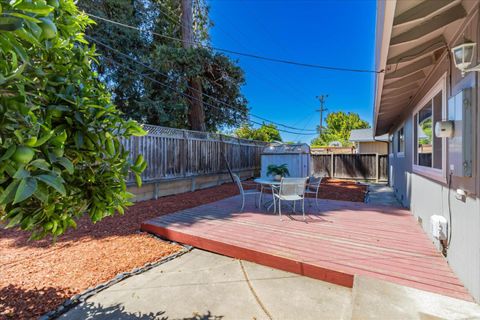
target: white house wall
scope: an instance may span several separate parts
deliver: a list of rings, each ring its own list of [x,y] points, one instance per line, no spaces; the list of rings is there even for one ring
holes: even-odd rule
[[[452,219],[452,240],[448,252],[447,259],[453,270],[476,300],[480,302],[480,200],[477,195],[473,194],[466,198],[465,202],[455,199],[456,187],[460,187],[461,181],[457,180],[449,195],[448,185],[433,180],[413,172],[412,168],[413,120],[410,116],[403,124],[404,128],[406,153],[402,156],[397,155],[396,132],[393,140],[394,152],[390,160],[393,171],[392,187],[398,200],[406,207],[410,208],[412,213],[417,219],[424,230],[441,251],[441,246],[431,237],[430,220],[431,215],[442,215],[449,220],[449,196]]]
[[[411,190],[410,189],[410,181],[412,169],[412,156],[411,152],[405,152],[402,154],[397,153],[397,132],[394,132],[393,139],[393,153],[391,158],[390,156],[390,164],[393,176],[391,182],[393,189],[398,200],[406,207],[410,207]],[[405,150],[411,150],[412,146],[412,131],[413,131],[411,118],[404,123]]]
[[[480,206],[478,198],[467,198],[465,202],[460,201],[455,199],[455,192],[452,191],[450,197],[451,201],[452,219],[452,238],[448,252],[447,258],[451,267],[474,297],[479,301],[480,293]],[[412,196],[411,201],[411,210],[414,215],[419,221],[427,234],[431,237],[430,220],[430,216],[434,214],[442,215],[449,220],[448,203],[449,192],[447,187],[416,174],[412,174],[411,192]],[[436,243],[437,247],[440,248],[440,244]]]
[[[432,215],[443,215],[449,221],[451,207],[452,235],[451,244],[447,251],[447,259],[453,270],[476,300],[480,302],[480,181],[479,176],[480,170],[479,125],[480,121],[479,102],[479,73],[471,72],[462,77],[460,73],[452,64],[450,68],[448,57],[444,56],[429,76],[418,93],[410,104],[405,107],[403,115],[391,131],[393,147],[393,152],[390,157],[391,175],[391,183],[397,197],[406,207],[410,207],[412,213],[418,220],[424,230],[431,238],[430,219]],[[474,135],[472,144],[473,164],[474,162],[473,174],[471,178],[453,177],[452,188],[450,192],[446,183],[449,166],[447,146],[446,173],[442,182],[414,172],[412,168],[413,138],[413,108],[424,98],[426,94],[444,74],[447,74],[447,100],[464,88],[473,87],[473,129]],[[480,38],[477,30],[479,20],[477,12],[467,25],[462,29],[454,43],[449,43],[450,48],[462,41],[462,36],[480,43]],[[403,156],[397,153],[397,130],[404,125],[405,147],[405,152]],[[456,199],[455,195],[457,187],[467,191],[468,196],[464,202]],[[477,60],[480,56],[477,50]]]

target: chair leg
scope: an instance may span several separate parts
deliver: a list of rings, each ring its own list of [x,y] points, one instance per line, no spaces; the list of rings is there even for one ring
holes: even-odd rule
[[[245,203],[245,197],[242,197],[242,205],[240,211],[241,212],[243,212],[244,207]]]
[[[273,196],[273,200],[274,212],[273,212],[275,215],[276,211],[276,201],[275,196]]]
[[[263,186],[261,186],[260,194],[258,203],[258,207],[261,208],[262,199],[263,193]]]
[[[296,200],[294,200],[293,203],[294,203],[293,206],[293,211],[295,214],[296,210]]]
[[[281,222],[282,220],[281,205],[281,199],[277,200],[279,201],[279,215]]]
[[[306,220],[305,215],[305,198],[303,198],[302,203],[302,207],[303,219]]]

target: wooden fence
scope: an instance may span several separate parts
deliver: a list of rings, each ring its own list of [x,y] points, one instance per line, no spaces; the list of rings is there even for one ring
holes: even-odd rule
[[[388,180],[388,155],[370,154],[317,154],[311,156],[311,166],[313,174],[321,174],[326,173],[329,177],[340,178],[383,181]]]
[[[146,125],[143,127],[150,133],[142,137],[132,137],[122,143],[131,153],[132,160],[136,158],[139,153],[145,157],[148,165],[142,176],[144,183],[190,177],[199,175],[218,174],[228,172],[223,156],[224,154],[232,171],[253,170],[259,170],[261,153],[266,144],[263,142],[240,139],[229,136],[217,134]],[[135,181],[132,176],[128,178],[128,183]]]

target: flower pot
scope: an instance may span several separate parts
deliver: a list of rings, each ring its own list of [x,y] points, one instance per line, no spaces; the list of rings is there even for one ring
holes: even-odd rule
[[[282,177],[281,175],[275,175],[274,178],[275,181],[281,181]]]

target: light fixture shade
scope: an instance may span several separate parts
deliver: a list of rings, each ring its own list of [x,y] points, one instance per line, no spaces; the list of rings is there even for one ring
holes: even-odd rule
[[[452,48],[452,52],[454,57],[455,66],[462,71],[468,68],[468,66],[472,63],[474,50],[476,43],[471,42],[467,42]]]

